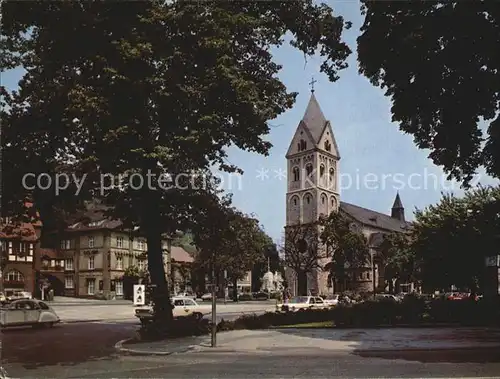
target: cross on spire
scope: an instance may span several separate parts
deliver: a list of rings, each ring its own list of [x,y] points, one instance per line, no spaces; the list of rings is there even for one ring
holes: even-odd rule
[[[313,75],[311,82],[309,82],[309,85],[311,85],[311,93],[314,93],[314,85],[317,81],[313,78],[315,77]]]

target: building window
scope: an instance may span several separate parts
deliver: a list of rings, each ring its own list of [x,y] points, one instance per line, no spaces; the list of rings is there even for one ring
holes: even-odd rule
[[[13,270],[7,273],[7,281],[18,282],[22,282],[24,281],[24,277],[22,273],[16,270]]]
[[[309,178],[310,177],[312,176],[313,168],[312,164],[307,164],[306,167],[306,174]]]
[[[145,250],[145,244],[143,240],[138,240],[137,245],[138,243],[138,250]]]
[[[300,180],[300,171],[298,167],[294,167],[292,170],[293,174],[293,180],[296,182]]]
[[[122,248],[123,246],[123,241],[124,243],[123,237],[117,237],[116,242],[116,244],[118,248]]]
[[[367,272],[366,278],[369,280],[370,278],[370,272]]]
[[[305,140],[300,140],[299,144],[298,145],[298,149],[299,151],[303,151],[306,150],[307,146],[307,144]]]
[[[330,168],[329,173],[329,183],[332,184],[334,183],[334,176],[335,172],[333,168]]]
[[[323,178],[325,170],[325,166],[322,164],[320,167],[320,177]]]
[[[88,237],[88,246],[89,248],[93,248],[95,245],[95,240],[93,236],[89,236],[91,237]]]
[[[121,270],[123,269],[123,257],[119,256],[117,256],[116,259],[116,269]]]
[[[71,241],[69,240],[61,240],[60,248],[63,249],[70,249],[71,247]]]
[[[57,266],[56,265],[56,260],[54,259],[53,258],[50,262],[50,266],[53,267]]]
[[[331,151],[331,145],[329,141],[327,141],[329,140],[325,141],[324,145],[324,149],[329,152]]]
[[[65,261],[66,270],[73,270],[74,268],[73,263],[73,259],[71,258],[67,259]]]
[[[87,291],[88,295],[94,295],[95,293],[95,281],[97,281],[93,278],[91,279],[87,279]]]
[[[88,259],[88,268],[89,270],[93,270],[95,267],[95,257],[93,256],[89,256]]]
[[[116,295],[119,296],[123,296],[123,283],[122,281],[118,281],[115,283],[115,287]]]
[[[73,289],[74,287],[74,281],[73,276],[66,276],[65,279],[65,288],[68,289]]]
[[[138,265],[137,265],[139,270],[142,271],[144,271],[146,268],[146,261],[144,259],[140,259],[139,261],[138,259]]]
[[[305,197],[306,203],[309,204],[311,203],[311,197],[308,193]]]

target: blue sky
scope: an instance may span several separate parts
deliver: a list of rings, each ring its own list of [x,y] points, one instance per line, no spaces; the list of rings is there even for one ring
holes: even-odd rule
[[[320,58],[314,57],[306,60],[301,53],[286,45],[274,51],[275,60],[284,66],[279,76],[289,90],[299,93],[295,107],[269,123],[273,126],[268,139],[274,144],[269,156],[265,157],[230,148],[228,161],[245,170],[241,178],[223,176],[225,187],[233,193],[234,204],[244,212],[256,214],[268,234],[277,241],[281,238],[285,221],[285,207],[286,179],[277,177],[276,170],[286,170],[285,154],[310,97],[310,77],[315,76],[315,94],[327,119],[331,122],[340,152],[341,200],[388,214],[398,190],[406,210],[406,217],[411,220],[415,207],[420,209],[440,200],[442,191],[462,194],[458,184],[446,181],[446,175],[427,158],[428,151],[416,149],[411,136],[401,133],[397,125],[391,122],[390,101],[384,95],[382,90],[371,85],[365,77],[359,75],[356,60],[356,39],[363,21],[357,1],[327,1],[334,11],[353,23],[352,28],[344,33],[344,38],[353,51],[349,61],[350,67],[340,73],[340,80],[335,83],[329,82],[326,76],[319,73]],[[3,85],[10,89],[15,89],[23,71],[16,69],[3,74],[1,80]],[[483,174],[478,177],[481,184],[492,184],[498,182]],[[258,178],[258,170],[269,170],[267,179]],[[348,174],[354,184],[349,186]],[[355,182],[357,177],[360,182],[358,186]]]

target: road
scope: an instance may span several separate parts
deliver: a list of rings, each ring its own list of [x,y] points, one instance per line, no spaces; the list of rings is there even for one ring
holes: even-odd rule
[[[115,341],[129,337],[137,327],[134,322],[114,322],[84,323],[63,324],[52,329],[41,330],[21,329],[3,332],[2,364],[11,378],[116,378],[120,377],[137,378],[159,377],[168,378],[279,378],[287,377],[302,378],[321,378],[344,377],[348,378],[399,377],[405,378],[416,377],[500,377],[500,349],[443,350],[435,351],[364,352],[328,351],[313,347],[274,351],[271,345],[267,351],[251,353],[245,352],[222,352],[201,351],[157,357],[126,356],[117,354],[114,348]]]
[[[104,321],[108,320],[119,321],[131,321],[136,320],[134,315],[135,307],[130,304],[123,304],[119,303],[115,304],[59,304],[55,303],[51,305],[63,322],[92,321]],[[232,318],[237,317],[243,314],[262,313],[274,310],[274,302],[262,302],[232,303],[230,302],[226,304],[217,304],[217,311],[218,319],[223,318]],[[209,307],[210,303],[199,303],[205,306]]]

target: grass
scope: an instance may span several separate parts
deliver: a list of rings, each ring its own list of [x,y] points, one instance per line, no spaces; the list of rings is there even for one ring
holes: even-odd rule
[[[332,328],[334,325],[333,321],[322,321],[324,322],[319,322],[305,323],[299,324],[287,325],[279,326],[279,328],[306,328],[315,329],[328,328]]]

